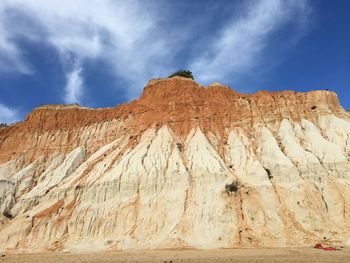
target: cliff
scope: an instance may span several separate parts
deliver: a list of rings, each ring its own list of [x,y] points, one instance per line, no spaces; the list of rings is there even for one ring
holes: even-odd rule
[[[40,250],[78,250],[148,248],[166,248],[269,247],[304,246],[326,239],[338,244],[346,244],[350,238],[350,118],[340,105],[336,94],[329,91],[318,91],[299,93],[291,91],[275,92],[262,91],[255,94],[241,94],[217,82],[205,88],[190,79],[176,77],[149,81],[139,99],[113,108],[101,109],[84,108],[77,105],[49,105],[34,109],[22,123],[0,129],[0,229],[0,246],[7,249]]]

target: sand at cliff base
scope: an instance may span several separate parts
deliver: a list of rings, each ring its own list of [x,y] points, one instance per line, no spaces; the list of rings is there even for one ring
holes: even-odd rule
[[[350,262],[350,248],[346,248],[338,251],[323,251],[312,248],[287,248],[285,249],[228,249],[206,250],[148,250],[120,252],[89,253],[77,254],[40,254],[12,255],[9,254],[4,257],[0,258],[0,262],[26,262],[30,263],[45,262],[49,263],[60,262],[70,263],[77,262],[101,262],[159,262],[163,263],[198,262],[204,263],[209,262],[297,262]]]

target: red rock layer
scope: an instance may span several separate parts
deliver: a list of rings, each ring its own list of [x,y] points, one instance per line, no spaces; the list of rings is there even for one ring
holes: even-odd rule
[[[102,145],[123,135],[128,135],[135,138],[148,128],[152,126],[159,127],[165,124],[169,125],[179,135],[186,135],[195,126],[200,126],[205,132],[209,131],[225,136],[226,128],[238,126],[248,129],[259,123],[264,123],[272,126],[283,118],[289,118],[296,120],[303,118],[314,119],[321,114],[332,113],[336,115],[345,115],[344,111],[340,105],[336,93],[328,91],[314,91],[306,93],[299,93],[291,91],[275,92],[260,91],[254,94],[240,94],[226,86],[216,84],[208,87],[203,87],[190,79],[175,77],[176,78],[152,80],[148,83],[139,99],[113,108],[99,109],[90,109],[77,106],[44,106],[33,110],[24,121],[4,129],[0,129],[0,164],[29,152],[33,152],[28,158],[32,160],[42,154],[47,154],[58,151],[68,151],[82,143],[88,143],[79,138],[80,133],[87,127],[96,127],[91,132],[91,152]],[[111,124],[103,134],[96,131],[105,123],[110,123],[114,120],[119,123],[118,127]],[[55,141],[48,139],[55,134]]]

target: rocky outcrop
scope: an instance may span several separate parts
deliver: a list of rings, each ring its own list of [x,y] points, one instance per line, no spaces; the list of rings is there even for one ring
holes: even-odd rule
[[[74,251],[103,249],[158,248],[280,247],[309,245],[324,239],[344,245],[350,237],[350,118],[340,105],[335,93],[328,91],[315,91],[307,93],[262,91],[255,94],[240,94],[218,83],[203,87],[190,79],[176,78],[151,80],[138,100],[109,109],[89,109],[74,105],[51,105],[37,108],[21,123],[0,129],[0,244],[2,248],[32,251],[68,249]]]

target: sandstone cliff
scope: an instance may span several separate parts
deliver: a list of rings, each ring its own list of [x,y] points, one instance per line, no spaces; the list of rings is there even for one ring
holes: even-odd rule
[[[27,251],[68,249],[73,251],[101,249],[162,248],[277,247],[310,245],[326,238],[339,245],[350,241],[350,116],[342,108],[335,93],[328,91],[315,91],[307,93],[262,91],[255,94],[241,94],[217,83],[205,88],[190,79],[176,78],[151,80],[139,99],[130,103],[107,109],[91,109],[73,105],[50,105],[37,108],[21,123],[0,129],[0,247],[6,249],[19,249]]]

